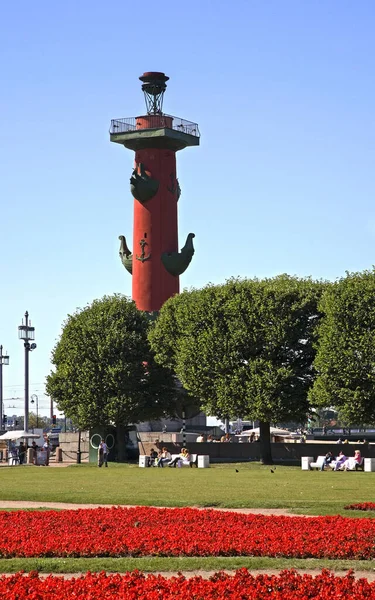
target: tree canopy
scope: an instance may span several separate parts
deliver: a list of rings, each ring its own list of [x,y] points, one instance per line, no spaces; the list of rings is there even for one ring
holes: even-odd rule
[[[171,372],[155,362],[147,337],[149,326],[149,319],[146,313],[138,311],[134,303],[121,295],[104,297],[68,316],[63,326],[62,334],[52,353],[52,362],[56,369],[47,377],[47,392],[55,401],[59,409],[74,421],[81,429],[113,424],[118,426],[156,418],[173,413],[176,393],[174,379]]]
[[[200,290],[187,291],[167,301],[161,310],[159,317],[150,333],[150,341],[157,361],[174,370],[186,389],[201,400],[203,407],[208,413],[222,418],[227,417],[248,416],[261,422],[265,440],[263,455],[265,462],[270,460],[269,423],[291,420],[304,422],[309,408],[308,392],[314,380],[313,361],[315,355],[314,344],[317,324],[321,316],[317,307],[325,284],[283,275],[272,279],[230,280],[226,284],[216,286],[210,285]],[[263,427],[263,423],[268,424],[268,429]]]
[[[318,375],[311,393],[311,397],[314,403],[321,406],[334,406],[340,410],[340,415],[350,423],[362,424],[373,423],[375,419],[375,270],[359,273],[349,273],[330,287],[323,296],[320,303],[320,309],[325,314],[319,329],[319,345],[315,365]]]

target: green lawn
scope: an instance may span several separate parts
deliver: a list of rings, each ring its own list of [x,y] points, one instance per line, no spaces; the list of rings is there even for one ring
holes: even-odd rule
[[[208,571],[233,570],[246,567],[250,570],[263,570],[267,571],[289,569],[314,569],[319,570],[326,568],[335,571],[347,571],[351,569],[362,571],[373,571],[373,561],[361,561],[309,559],[291,559],[252,557],[171,557],[166,558],[154,557],[150,558],[142,557],[140,558],[36,558],[22,559],[0,559],[0,573],[14,573],[22,570],[26,572],[35,571],[47,573],[84,573],[88,571],[95,572],[125,572],[137,569],[146,572],[167,571],[171,572],[204,570]]]
[[[348,516],[364,516],[364,514],[344,511],[342,507],[351,502],[374,501],[375,473],[302,471],[299,467],[273,467],[274,474],[269,467],[254,463],[213,465],[210,469],[166,468],[162,469],[154,468],[142,469],[135,465],[110,464],[108,469],[99,469],[93,465],[75,465],[64,468],[28,467],[0,468],[0,500],[25,500],[59,502],[149,505],[162,506],[198,506],[287,508],[295,512],[310,514],[344,514]]]

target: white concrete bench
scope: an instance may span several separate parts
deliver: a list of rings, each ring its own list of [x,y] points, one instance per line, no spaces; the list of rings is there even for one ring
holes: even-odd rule
[[[210,459],[209,455],[203,455],[191,454],[190,457],[190,461],[188,461],[180,460],[177,465],[181,467],[186,466],[190,466],[190,463],[194,464],[196,467],[201,468],[209,468],[210,466]],[[172,460],[179,457],[181,455],[172,455]]]
[[[200,468],[209,468],[210,466],[210,459],[209,455],[198,455],[197,463],[197,467]]]
[[[146,455],[140,455],[139,458],[139,467],[145,468],[150,466],[150,457]]]
[[[171,461],[178,458],[180,459],[177,464],[178,467],[182,467],[186,466],[190,467],[190,462],[194,465],[199,468],[209,468],[210,464],[209,455],[203,455],[191,454],[189,461],[181,459],[179,454],[171,454]],[[155,466],[155,459],[151,459],[150,456],[140,455],[139,458],[139,467],[145,468],[146,467]],[[164,466],[168,466],[168,462],[164,462]]]
[[[156,466],[158,464],[154,462],[158,459],[151,459],[151,457],[146,455],[139,455],[139,467],[145,468],[146,467]],[[178,467],[186,466],[190,466],[190,462],[191,462],[197,466],[198,460],[198,454],[191,454],[189,461],[185,461],[180,459],[177,464]],[[171,461],[175,459],[180,458],[180,454],[171,454]],[[169,464],[165,461],[164,466],[166,466]]]
[[[314,458],[310,456],[304,456],[302,457],[301,458],[301,469],[304,470],[310,470],[310,465],[314,460]]]
[[[364,458],[364,471],[367,472],[374,472],[375,470],[375,459],[373,458]]]
[[[185,460],[180,458],[180,459],[177,464],[178,468],[179,467],[187,466],[190,467],[190,463],[192,463],[197,466],[197,462],[198,456],[197,454],[190,454],[190,460]],[[172,461],[175,459],[180,457],[180,454],[172,454]]]
[[[325,456],[321,455],[320,455],[315,462],[311,462],[309,466],[310,466],[310,469],[314,469],[315,468],[320,470],[324,464]]]

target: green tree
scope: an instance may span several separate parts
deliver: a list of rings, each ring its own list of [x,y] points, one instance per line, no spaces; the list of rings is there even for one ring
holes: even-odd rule
[[[316,353],[313,347],[316,328],[320,315],[317,306],[324,287],[322,283],[282,275],[273,279],[257,280],[231,280],[225,284],[186,292],[169,300],[162,308],[159,317],[150,333],[150,341],[157,361],[174,371],[186,389],[201,400],[203,407],[208,413],[222,418],[248,415],[260,421],[262,461],[271,463],[270,424],[290,420],[305,420],[310,405],[307,396],[314,379],[312,364]]]
[[[52,362],[56,369],[47,377],[46,391],[54,400],[59,410],[74,421],[80,429],[92,428],[98,425],[115,425],[117,430],[119,460],[125,460],[124,435],[124,427],[128,424],[169,415],[174,411],[176,392],[174,378],[169,370],[157,364],[150,349],[147,337],[149,326],[149,318],[147,314],[137,310],[135,304],[122,295],[106,296],[83,309],[78,309],[75,314],[69,315],[63,326],[62,334],[52,353]]]
[[[45,429],[48,425],[48,420],[46,417],[39,415],[38,416],[33,412],[29,412],[28,423],[29,425],[29,429],[40,428]],[[22,424],[23,422],[23,417],[22,419]]]
[[[340,418],[349,423],[363,425],[375,422],[375,270],[359,273],[349,273],[330,287],[324,294],[319,307],[324,314],[319,330],[319,344],[315,364],[318,375],[311,393],[311,397],[314,403],[321,406],[334,406],[340,410]]]

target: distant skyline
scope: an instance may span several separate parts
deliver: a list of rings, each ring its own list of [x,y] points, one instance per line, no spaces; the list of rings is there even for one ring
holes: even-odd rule
[[[118,0],[53,3],[41,0],[31,3],[21,0],[3,5],[0,32],[2,94],[0,98],[0,231],[1,247],[0,342],[10,355],[10,365],[4,368],[4,398],[23,398],[23,346],[16,333],[26,309],[36,330],[37,349],[30,355],[30,394],[38,393],[41,414],[49,414],[49,400],[45,395],[45,379],[51,369],[50,356],[67,315],[106,294],[123,293],[131,297],[131,278],[118,259],[119,235],[124,233],[131,244],[133,203],[129,188],[134,153],[109,142],[110,119],[136,116],[146,111],[138,77],[146,70],[164,71],[170,78],[164,100],[164,112],[199,123],[202,145],[178,153],[178,176],[182,190],[179,206],[180,247],[189,232],[195,232],[195,254],[187,272],[181,278],[182,289],[223,282],[230,277],[271,277],[281,273],[333,280],[349,272],[372,268],[375,254],[374,103],[374,2],[271,0],[263,2],[239,0],[235,3],[192,0],[188,6],[165,0],[156,5],[146,0],[138,10]]]

